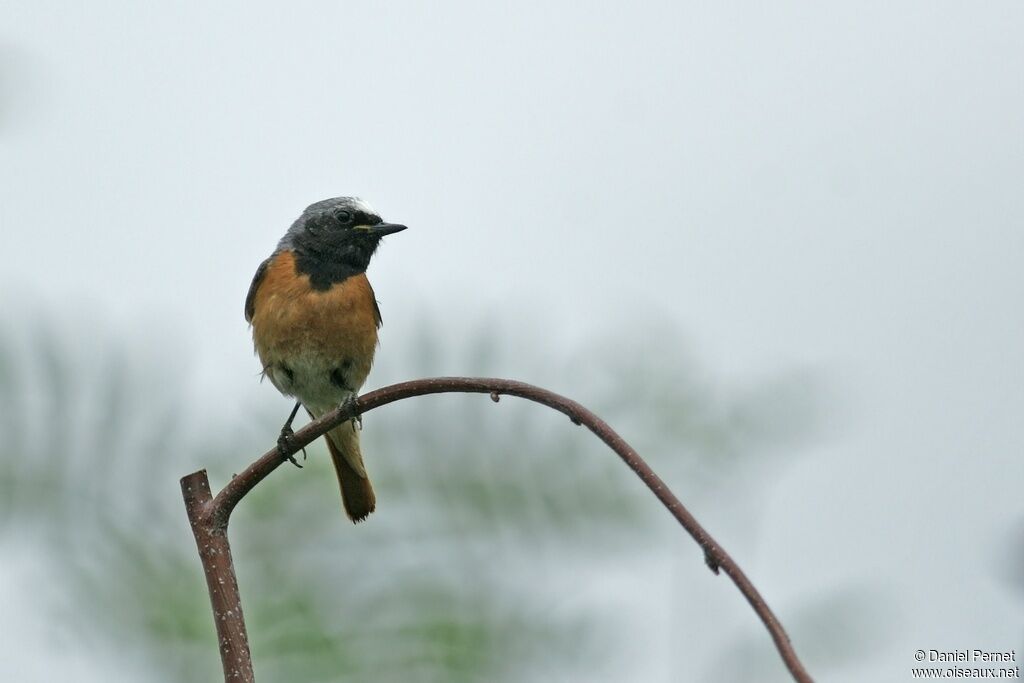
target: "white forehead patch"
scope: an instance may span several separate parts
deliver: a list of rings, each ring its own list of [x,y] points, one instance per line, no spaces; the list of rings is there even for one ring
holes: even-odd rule
[[[351,200],[355,209],[374,216],[380,216],[377,212],[369,203],[362,199],[357,197],[352,197]]]

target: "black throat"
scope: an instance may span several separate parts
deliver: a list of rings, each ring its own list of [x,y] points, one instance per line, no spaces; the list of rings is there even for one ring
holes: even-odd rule
[[[326,290],[352,276],[365,272],[371,258],[379,243],[379,239],[362,235],[339,239],[338,235],[312,235],[308,233],[296,238],[293,248],[296,258],[296,265],[298,272],[308,275],[312,286],[317,290]]]

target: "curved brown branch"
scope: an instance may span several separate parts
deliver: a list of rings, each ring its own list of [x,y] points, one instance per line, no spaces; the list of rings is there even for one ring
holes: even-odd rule
[[[750,604],[769,632],[781,657],[795,680],[801,683],[812,683],[811,678],[797,656],[784,629],[753,584],[730,556],[701,525],[631,446],[627,443],[603,420],[577,402],[533,385],[511,380],[492,378],[443,377],[415,380],[392,385],[366,394],[311,423],[295,433],[285,453],[274,447],[233,479],[211,500],[185,493],[186,504],[208,580],[215,615],[229,613],[240,622],[240,629],[218,617],[217,624],[226,679],[251,681],[251,664],[247,665],[250,678],[237,674],[246,670],[237,662],[228,662],[228,657],[244,657],[247,663],[249,653],[237,590],[226,539],[226,531],[231,511],[244,496],[291,456],[332,428],[353,417],[396,401],[423,395],[443,393],[486,393],[496,402],[503,395],[515,396],[542,404],[565,414],[575,424],[585,426],[611,448],[640,478],[704,551],[705,562],[714,573],[725,572]],[[220,569],[230,572],[230,577],[221,576],[214,592],[214,581],[199,533],[204,534],[204,539],[223,537],[223,551],[228,553],[226,566],[222,561]],[[206,476],[204,470],[182,478],[183,493],[206,481]],[[221,589],[225,581],[235,589],[233,598]],[[225,648],[226,639],[238,640],[239,635],[244,643]],[[229,669],[236,677],[229,678]]]

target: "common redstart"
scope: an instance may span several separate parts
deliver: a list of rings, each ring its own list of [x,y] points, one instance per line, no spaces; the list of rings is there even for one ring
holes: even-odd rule
[[[252,327],[255,349],[263,365],[263,373],[281,393],[298,401],[282,430],[279,442],[283,448],[292,434],[291,424],[300,403],[314,419],[356,397],[371,370],[382,316],[365,271],[383,236],[405,230],[407,226],[383,222],[379,214],[360,198],[340,197],[319,201],[307,207],[282,238],[271,256],[259,265],[245,301],[245,317]],[[344,509],[353,523],[365,519],[375,508],[375,496],[364,465],[355,419],[328,431],[326,441],[339,481]]]

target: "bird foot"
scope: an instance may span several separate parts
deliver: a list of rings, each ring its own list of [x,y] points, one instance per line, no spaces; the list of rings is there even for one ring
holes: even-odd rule
[[[289,425],[285,425],[282,429],[277,442],[279,453],[295,466],[299,468],[304,467],[298,463],[293,454],[290,453],[292,443],[294,439],[294,432]],[[304,446],[301,450],[304,461],[307,457]]]
[[[353,431],[361,430],[363,425],[362,416],[361,414],[356,414],[350,421]],[[356,402],[357,398],[355,394],[352,394],[346,399],[342,405],[342,407],[347,407]]]

